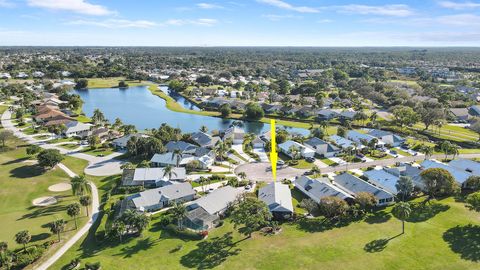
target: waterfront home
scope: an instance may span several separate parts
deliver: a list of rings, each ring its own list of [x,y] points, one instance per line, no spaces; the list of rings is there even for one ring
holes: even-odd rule
[[[223,138],[224,141],[229,138],[232,139],[233,144],[242,144],[244,140],[245,132],[243,129],[236,126],[234,126],[225,130]]]
[[[338,115],[339,118],[345,120],[352,120],[354,119],[357,112],[352,109],[349,109],[341,111]],[[346,103],[344,102],[343,102],[341,103]]]
[[[348,130],[346,137],[350,140],[355,142],[361,144],[365,141],[368,143],[373,140],[377,140],[376,147],[382,147],[386,143],[380,140],[375,137],[368,134],[364,134],[354,130],[350,130],[349,132]]]
[[[200,169],[209,169],[214,163],[214,158],[213,158],[207,154],[199,157],[193,155],[187,154],[181,155],[175,154],[172,152],[168,152],[160,154],[156,154],[152,157],[150,161],[153,167],[165,167],[169,165],[174,166],[185,167],[189,163],[193,161],[198,161],[199,163]]]
[[[272,182],[263,187],[259,189],[258,194],[258,198],[266,204],[275,219],[287,219],[291,218],[294,211],[292,202],[292,198],[290,189],[288,185],[283,184],[279,182]]]
[[[167,207],[175,203],[179,203],[191,201],[194,199],[196,192],[192,187],[190,183],[179,183],[158,188],[147,190],[134,195],[132,195],[126,198],[127,204],[127,208],[134,209],[138,211],[145,212],[149,212],[156,211],[165,207]]]
[[[316,137],[312,137],[304,143],[307,146],[315,150],[316,153],[321,156],[326,157],[332,157],[336,155],[339,151],[340,149],[334,145],[330,143],[324,141]]]
[[[192,202],[187,208],[188,212],[182,223],[187,227],[194,230],[208,230],[214,227],[228,208],[238,199],[242,193],[242,190],[230,186],[226,186],[215,190],[208,194]]]
[[[133,137],[140,138],[148,138],[149,136],[144,134],[138,133],[134,133],[136,134],[129,134],[116,139],[112,141],[112,144],[114,148],[119,149],[126,149],[128,141]]]
[[[368,181],[379,187],[380,187],[395,195],[398,193],[396,186],[396,184],[399,180],[399,176],[389,173],[387,170],[383,169],[375,169],[373,170],[365,171],[363,175],[368,178]]]
[[[12,76],[8,73],[0,73],[0,79],[10,79],[11,77]]]
[[[433,168],[441,168],[447,170],[462,187],[465,182],[469,177],[474,175],[474,174],[463,169],[458,167],[451,166],[447,164],[433,160],[424,160],[420,165],[422,170]],[[458,166],[458,164],[454,163],[452,164]]]
[[[360,143],[355,142],[337,135],[331,135],[329,139],[337,146],[343,149],[346,149],[350,147],[353,149],[361,149],[365,147]]]
[[[262,103],[261,105],[265,113],[270,114],[278,113],[282,108],[282,105],[274,104],[270,104]]]
[[[278,145],[280,152],[284,154],[293,159],[293,158],[297,158],[301,157],[305,158],[314,157],[316,151],[312,149],[297,142],[290,140]],[[298,151],[297,156],[294,156],[294,154],[292,151],[295,147]]]
[[[397,147],[403,144],[406,140],[403,138],[397,135],[390,132],[376,129],[371,129],[368,133],[368,135],[375,137],[380,141],[381,141],[392,146]]]
[[[394,198],[395,196],[391,193],[379,187],[375,186],[370,183],[359,178],[351,174],[345,172],[341,174],[334,177],[334,184],[335,184],[342,189],[355,196],[357,194],[360,192],[366,192],[372,194],[376,199],[376,206],[382,206],[390,204],[394,202]]]
[[[256,149],[263,149],[265,145],[265,143],[259,136],[255,136],[255,137],[251,142],[253,148]]]
[[[27,73],[23,72],[19,72],[16,77],[16,78],[23,79],[28,78],[29,76]]]
[[[308,197],[317,203],[319,203],[322,198],[329,197],[337,197],[346,201],[352,204],[354,197],[347,192],[332,184],[328,178],[313,179],[307,176],[299,176],[295,181],[295,187]]]
[[[478,176],[480,176],[480,163],[472,160],[464,159],[456,159],[449,162],[448,165],[472,174]]]
[[[175,150],[180,150],[182,154],[191,154],[195,153],[195,152],[198,147],[192,144],[182,141],[169,141],[165,146],[168,152],[172,152]]]
[[[215,145],[220,139],[219,137],[213,137],[210,135],[206,133],[202,132],[196,132],[191,134],[191,139],[198,145],[202,147],[213,148]]]
[[[87,124],[76,121],[71,121],[66,124],[66,129],[64,132],[64,136],[69,137],[75,137],[84,138],[89,136],[90,130],[92,126],[91,124]]]
[[[164,168],[145,168],[127,169],[123,170],[122,179],[122,185],[129,186],[137,186],[156,187],[170,184],[170,181],[185,181],[186,177],[186,172],[185,168],[181,167],[175,167],[172,171],[172,175],[166,175]]]
[[[32,73],[32,76],[35,78],[41,78],[45,76],[46,75],[42,72],[40,71],[36,71]]]

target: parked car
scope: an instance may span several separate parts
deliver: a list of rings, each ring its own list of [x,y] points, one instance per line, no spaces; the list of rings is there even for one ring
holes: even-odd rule
[[[393,155],[397,156],[398,154],[398,152],[394,150],[392,150],[389,152]]]
[[[282,166],[286,164],[285,163],[283,160],[278,160],[277,163],[278,166]]]
[[[311,157],[308,157],[304,159],[306,160],[306,161],[311,163],[315,162],[315,158]]]
[[[246,185],[245,188],[245,190],[250,190],[251,188],[251,186],[250,185]]]

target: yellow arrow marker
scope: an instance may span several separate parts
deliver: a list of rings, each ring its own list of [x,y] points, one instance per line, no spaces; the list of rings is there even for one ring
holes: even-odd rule
[[[276,181],[276,173],[277,165],[278,155],[276,151],[276,135],[275,120],[273,119],[271,119],[271,149],[270,158],[272,170],[273,178],[274,181]]]

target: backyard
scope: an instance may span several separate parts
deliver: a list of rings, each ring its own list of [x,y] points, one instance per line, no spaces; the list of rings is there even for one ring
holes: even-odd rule
[[[73,259],[79,257],[84,262],[100,262],[105,269],[152,269],[160,266],[164,269],[185,269],[189,268],[202,269],[299,269],[332,269],[340,267],[345,269],[477,269],[480,256],[478,249],[478,236],[480,229],[478,214],[468,211],[464,205],[450,198],[425,206],[416,208],[406,225],[406,233],[400,236],[401,222],[391,216],[388,209],[372,214],[363,220],[350,223],[331,225],[319,219],[305,219],[293,224],[283,224],[281,234],[267,237],[256,232],[250,240],[238,234],[231,223],[227,220],[224,225],[211,231],[207,240],[199,241],[179,236],[161,228],[158,216],[154,217],[148,230],[139,238],[130,238],[121,243],[114,240],[101,244],[95,242],[92,234],[71,249],[54,265],[53,269],[59,269]]]

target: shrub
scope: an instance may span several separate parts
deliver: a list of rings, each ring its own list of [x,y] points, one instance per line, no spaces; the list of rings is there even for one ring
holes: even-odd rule
[[[86,263],[85,266],[85,270],[97,270],[101,269],[101,265],[100,262],[95,262],[97,263]]]
[[[69,263],[62,269],[67,270],[71,270],[76,268],[80,263],[80,259],[76,258],[72,260],[71,259],[70,263]]]
[[[30,246],[27,250],[27,252],[19,252],[15,254],[15,264],[18,269],[22,269],[31,264],[37,260],[42,256],[46,249],[41,246]]]
[[[164,230],[167,231],[176,237],[179,238],[194,240],[199,240],[203,239],[203,236],[201,234],[188,230],[179,230],[177,226],[173,224],[170,224],[166,226]]]

